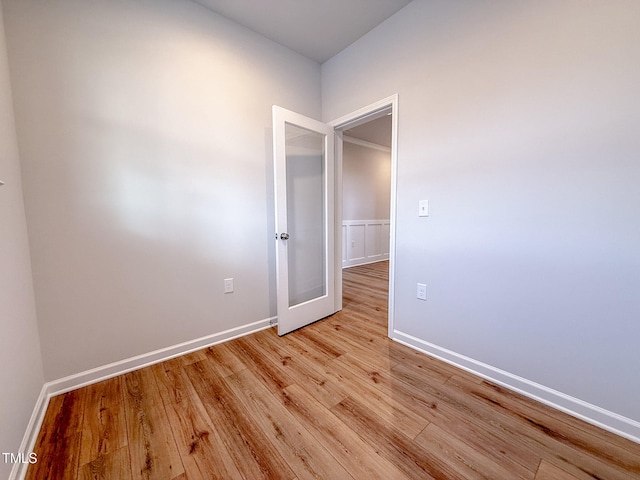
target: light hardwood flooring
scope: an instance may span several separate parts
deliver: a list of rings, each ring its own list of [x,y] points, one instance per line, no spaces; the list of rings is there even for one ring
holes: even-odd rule
[[[272,328],[52,398],[37,443],[38,463],[29,467],[27,478],[36,480],[55,479],[190,479],[354,479],[358,480],[423,479],[480,479],[591,480],[640,479],[640,446],[587,424],[389,340],[386,336],[388,261],[344,270],[344,311],[279,339]]]

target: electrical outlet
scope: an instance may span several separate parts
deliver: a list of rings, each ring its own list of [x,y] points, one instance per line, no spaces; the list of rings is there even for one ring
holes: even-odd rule
[[[426,284],[417,283],[417,299],[424,300],[426,301],[427,297]]]
[[[226,278],[228,279],[224,279],[224,293],[233,293],[234,289],[234,279],[232,278]]]

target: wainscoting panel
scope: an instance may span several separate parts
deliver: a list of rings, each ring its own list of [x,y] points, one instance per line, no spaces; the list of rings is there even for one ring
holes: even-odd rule
[[[390,220],[350,220],[348,221],[343,221],[343,244],[342,267],[349,267],[389,259],[389,246],[390,224]]]
[[[376,259],[382,255],[381,242],[381,234],[382,224],[366,224],[365,249],[365,253],[367,258]]]
[[[347,249],[348,243],[347,233],[348,229],[347,226],[346,226],[343,221],[342,228],[342,265],[344,266],[345,262],[347,262],[348,254],[348,247]]]

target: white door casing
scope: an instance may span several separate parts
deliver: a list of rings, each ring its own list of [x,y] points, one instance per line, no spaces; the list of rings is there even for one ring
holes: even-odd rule
[[[343,141],[341,137],[344,131],[375,119],[382,115],[392,113],[391,168],[389,254],[389,289],[388,312],[388,336],[393,338],[394,326],[395,298],[396,233],[397,199],[398,139],[398,94],[394,94],[327,123],[336,131],[336,202],[338,206],[336,210],[336,248],[340,248],[342,244],[342,231],[341,227],[342,221],[342,212],[340,207],[342,203],[342,163]],[[341,300],[342,294],[341,257],[335,260],[339,263],[336,267],[336,311],[342,308]]]

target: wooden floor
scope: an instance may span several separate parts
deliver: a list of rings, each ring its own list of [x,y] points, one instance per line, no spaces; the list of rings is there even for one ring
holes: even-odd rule
[[[527,479],[544,480],[607,479],[640,479],[640,446],[513,393],[389,340],[386,336],[388,263],[384,262],[344,270],[344,311],[279,339],[273,328],[52,398],[36,447],[39,461],[28,469],[28,479],[192,479],[407,479]]]

